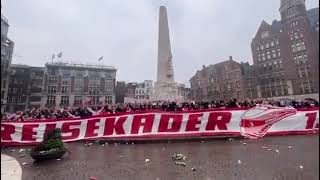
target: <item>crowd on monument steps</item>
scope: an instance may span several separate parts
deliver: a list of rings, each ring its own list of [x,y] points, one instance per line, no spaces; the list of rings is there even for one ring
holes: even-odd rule
[[[229,100],[209,101],[187,102],[181,103],[164,101],[144,103],[135,103],[113,104],[89,105],[83,105],[76,107],[52,108],[45,108],[33,109],[22,111],[18,111],[14,113],[10,113],[6,112],[1,115],[1,120],[10,121],[23,121],[27,120],[48,119],[75,118],[87,118],[96,115],[105,115],[118,113],[131,112],[159,111],[165,111],[163,112],[174,111],[183,111],[204,110],[222,108],[250,108],[255,106],[258,104],[266,104],[274,106],[283,107],[291,106],[298,109],[300,108],[319,107],[319,101],[312,99],[306,99],[302,101],[298,101],[294,100],[286,99],[274,101],[275,100],[249,100],[239,101],[236,99]]]

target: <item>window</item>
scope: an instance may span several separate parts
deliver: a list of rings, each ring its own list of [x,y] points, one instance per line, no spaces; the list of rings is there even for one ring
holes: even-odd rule
[[[89,86],[96,86],[94,87],[100,86],[100,78],[94,77],[90,77],[89,82]]]
[[[108,78],[112,78],[112,73],[110,72],[105,72],[105,77]]]
[[[71,74],[71,70],[67,69],[62,69],[62,75],[65,76],[70,76]]]
[[[110,92],[108,93],[113,92],[114,84],[112,79],[107,79],[106,82],[106,92]],[[141,93],[140,91],[139,93]]]
[[[48,93],[51,94],[56,93],[56,86],[48,86]]]
[[[31,96],[30,99],[31,102],[34,102],[41,101],[41,96]]]
[[[275,45],[273,41],[271,41],[271,47],[275,47],[273,46]]]
[[[69,103],[69,96],[61,96],[61,105],[68,105]]]
[[[7,81],[5,80],[3,80],[2,88],[6,88],[6,85]]]
[[[100,72],[96,71],[89,71],[89,76],[92,77],[99,77],[100,76]]]
[[[98,87],[89,87],[89,93],[90,95],[94,95],[99,94],[99,92]]]
[[[1,94],[1,99],[4,99],[5,95],[5,91],[2,91]]]
[[[48,96],[47,103],[48,104],[50,104],[51,105],[56,103],[56,97],[54,96]]]
[[[47,71],[49,75],[57,75],[58,73],[58,69],[48,69]]]
[[[49,77],[48,82],[50,84],[56,84],[57,82],[57,77]]]
[[[81,104],[82,102],[82,96],[75,96],[74,104],[77,105]]]
[[[67,86],[62,86],[62,91],[60,91],[64,94],[67,94],[69,91],[69,87]]]
[[[237,82],[237,88],[240,88],[240,82]]]
[[[260,49],[263,50],[264,48],[263,44],[262,46],[261,44]]]
[[[71,81],[71,78],[69,77],[63,77],[62,80],[62,85],[69,85]]]
[[[22,100],[21,96],[18,96],[17,98],[17,102],[22,102]]]
[[[269,48],[269,43],[266,43],[266,48]]]
[[[84,82],[82,78],[76,78],[75,81],[75,93],[81,93],[82,91],[82,87],[83,89]]]
[[[106,96],[105,98],[105,102],[108,104],[112,104],[112,96]]]

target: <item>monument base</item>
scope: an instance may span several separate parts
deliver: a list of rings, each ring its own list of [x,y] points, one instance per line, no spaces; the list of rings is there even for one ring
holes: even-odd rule
[[[179,97],[178,92],[178,84],[175,82],[168,83],[162,82],[155,82],[155,89],[154,100],[157,101],[176,101],[181,100],[181,97]]]

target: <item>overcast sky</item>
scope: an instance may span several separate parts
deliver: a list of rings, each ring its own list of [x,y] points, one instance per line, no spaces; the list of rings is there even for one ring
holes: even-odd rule
[[[134,81],[142,81],[146,79],[156,80],[157,49],[158,17],[159,6],[163,5],[167,7],[175,76],[176,81],[186,84],[193,74],[204,65],[214,64],[225,60],[232,55],[236,61],[247,61],[252,62],[250,43],[263,19],[270,23],[275,19],[280,19],[279,11],[280,0],[2,0],[2,14],[6,16],[10,23],[9,36],[15,43],[13,63],[18,63],[36,66],[44,66],[44,62],[49,62],[53,53],[63,52],[62,60],[83,63],[96,63],[100,56],[104,57],[102,62],[106,65],[114,65],[117,69],[117,80]],[[320,6],[318,0],[306,0],[308,9]]]

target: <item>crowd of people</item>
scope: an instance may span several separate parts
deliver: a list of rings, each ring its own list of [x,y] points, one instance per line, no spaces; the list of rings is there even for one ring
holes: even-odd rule
[[[18,111],[14,113],[3,113],[1,116],[1,120],[12,121],[23,121],[27,120],[48,119],[75,118],[85,118],[90,117],[96,115],[104,115],[127,112],[133,112],[156,111],[184,111],[203,110],[221,108],[250,108],[255,106],[258,104],[266,104],[274,106],[283,107],[290,106],[296,108],[319,107],[319,102],[313,99],[305,99],[304,101],[288,100],[267,101],[265,100],[249,100],[239,101],[236,99],[229,100],[210,101],[188,102],[181,103],[175,102],[160,102],[138,103],[113,104],[103,105],[84,105],[77,107],[51,108],[45,108],[33,109],[22,111]]]

